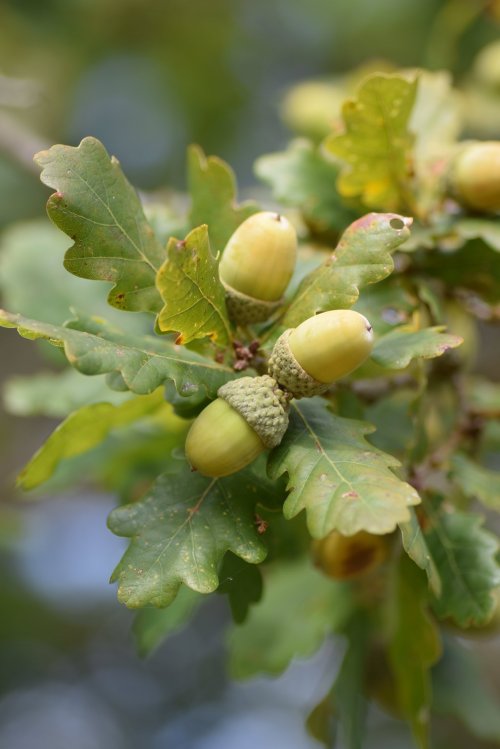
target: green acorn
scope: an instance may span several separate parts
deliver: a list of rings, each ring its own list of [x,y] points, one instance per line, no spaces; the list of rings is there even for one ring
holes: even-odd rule
[[[218,477],[229,475],[243,468],[255,459],[262,451],[277,446],[281,441],[288,425],[289,396],[281,389],[273,378],[265,375],[260,377],[245,377],[228,382],[218,390],[218,398],[206,407],[194,421],[187,436],[185,449],[187,458],[194,469],[207,476]]]
[[[373,333],[371,325],[364,316],[352,310],[335,310],[321,313],[306,320],[296,328],[286,330],[275,343],[268,367],[269,374],[297,398],[310,397],[325,392],[334,381],[348,374],[362,364],[370,354],[373,346]]]
[[[450,172],[451,189],[458,201],[468,207],[481,212],[500,212],[500,141],[484,141],[482,142],[472,142],[465,145],[460,149],[453,162]]]
[[[281,303],[283,294],[292,276],[295,266],[297,250],[297,239],[295,230],[287,219],[277,213],[269,212],[260,212],[251,216],[240,225],[229,239],[219,265],[219,276],[226,290],[226,298],[229,314],[236,322],[244,324],[265,321]]]

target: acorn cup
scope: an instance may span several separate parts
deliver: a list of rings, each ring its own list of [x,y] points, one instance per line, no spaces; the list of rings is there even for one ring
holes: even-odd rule
[[[206,407],[194,421],[187,436],[185,449],[187,458],[193,469],[206,476],[215,477],[227,476],[241,469],[250,463],[263,451],[277,446],[281,441],[288,426],[289,395],[280,388],[275,380],[267,375],[259,377],[245,377],[228,382],[218,390],[218,398]]]
[[[269,374],[296,398],[311,397],[325,392],[334,381],[348,374],[361,365],[370,355],[373,345],[373,331],[369,321],[362,315],[352,310],[334,310],[321,313],[304,321],[296,328],[286,330],[277,341],[273,349],[268,365]]]
[[[248,324],[266,321],[281,303],[283,295],[294,272],[297,252],[297,239],[295,230],[288,220],[279,214],[271,212],[260,212],[251,216],[240,225],[229,239],[219,265],[219,276],[226,290],[226,299],[229,315],[237,323]]]
[[[496,141],[469,142],[460,149],[453,160],[449,175],[451,190],[455,198],[466,207],[482,212],[500,212],[500,142]]]

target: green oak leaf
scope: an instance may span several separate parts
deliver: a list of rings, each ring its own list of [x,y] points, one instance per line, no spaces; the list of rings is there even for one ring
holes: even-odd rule
[[[500,382],[492,382],[484,377],[474,376],[467,379],[465,383],[465,392],[468,410],[476,414],[489,418],[500,418]]]
[[[252,607],[246,620],[242,625],[232,628],[228,635],[230,671],[235,678],[248,678],[262,673],[277,675],[283,672],[294,658],[311,656],[322,644],[326,636],[342,626],[350,612],[351,600],[347,587],[328,578],[315,570],[308,557],[288,562],[281,561],[274,564],[266,571],[265,584],[262,600]]]
[[[375,427],[375,431],[369,437],[369,441],[378,448],[393,455],[403,462],[415,440],[415,423],[412,411],[417,395],[414,389],[407,388],[395,389],[386,396],[367,406],[364,412],[364,418]]]
[[[150,655],[168,637],[183,628],[192,617],[204,599],[203,595],[194,591],[185,585],[181,585],[174,601],[167,608],[146,607],[137,611],[132,627],[138,653],[142,658]]]
[[[188,150],[188,190],[191,196],[191,206],[189,218],[190,227],[194,228],[203,224],[208,224],[211,244],[217,254],[223,251],[230,237],[241,223],[259,210],[257,204],[248,201],[240,205],[236,204],[236,183],[233,171],[226,162],[215,156],[206,157],[201,148],[197,146],[191,146]]]
[[[286,327],[294,327],[307,318],[321,311],[349,308],[357,301],[361,287],[380,281],[391,273],[394,267],[391,253],[409,237],[411,220],[391,213],[371,213],[362,217],[350,225],[343,234],[333,254],[320,266],[307,275],[302,281],[279,323]]]
[[[500,221],[495,217],[490,217],[486,218],[460,218],[453,224],[452,231],[465,241],[478,238],[483,240],[486,245],[495,251],[500,252]]]
[[[182,582],[199,593],[212,593],[219,585],[218,568],[225,553],[229,550],[249,563],[257,564],[266,557],[266,549],[257,532],[254,520],[254,506],[269,490],[269,486],[255,481],[255,476],[249,468],[226,478],[211,479],[192,472],[186,461],[177,461],[177,468],[159,477],[149,492],[140,500],[113,510],[107,523],[114,534],[132,539],[130,545],[113,573],[111,580],[119,582],[118,599],[132,609],[150,604],[160,607],[169,605],[175,598]]]
[[[231,330],[225,303],[225,291],[218,274],[218,262],[211,252],[207,226],[203,225],[192,230],[183,241],[170,238],[167,248],[168,258],[158,271],[157,278],[157,287],[164,303],[163,307],[157,316],[157,330],[161,332],[176,331],[178,335],[175,343],[184,344],[199,338],[209,337],[220,346],[226,346],[231,340]]]
[[[106,401],[118,406],[130,397],[130,393],[121,393],[111,390],[106,384],[104,376],[87,377],[69,367],[60,372],[42,372],[34,375],[14,377],[6,381],[3,390],[3,402],[6,411],[17,416],[45,416],[51,418],[63,418],[76,409],[88,404]]]
[[[202,390],[209,397],[214,398],[220,386],[234,377],[235,373],[229,368],[218,364],[194,352],[158,337],[148,336],[132,336],[109,325],[99,318],[81,318],[73,320],[64,327],[39,322],[0,310],[0,326],[16,328],[21,336],[31,339],[46,339],[55,346],[64,347],[66,357],[72,366],[84,375],[93,375],[109,373],[114,376],[112,383],[120,389],[129,390],[140,395],[148,394],[169,380],[173,380],[179,395],[191,396]]]
[[[61,461],[68,459],[89,451],[104,441],[110,432],[152,414],[165,404],[162,390],[159,389],[150,394],[130,399],[119,405],[103,402],[84,406],[70,414],[54,431],[18,475],[17,485],[26,491],[35,488],[49,479]]]
[[[433,711],[439,715],[452,715],[464,724],[474,736],[493,743],[500,742],[500,706],[498,697],[488,683],[488,679],[481,674],[475,654],[455,640],[448,637],[445,641],[444,655],[433,670],[432,678],[433,684]]]
[[[477,515],[456,511],[450,512],[432,512],[430,530],[425,534],[428,547],[435,563],[442,582],[441,596],[433,601],[433,608],[438,617],[444,619],[449,618],[462,627],[486,624],[495,609],[495,599],[492,595],[493,590],[500,582],[500,569],[495,559],[499,546],[497,538],[489,532],[481,528],[482,518]]]
[[[234,622],[240,624],[244,622],[252,605],[259,602],[262,596],[263,584],[262,576],[259,568],[253,564],[249,564],[233,554],[228,552],[224,557],[220,573],[220,583],[217,593],[227,594]]]
[[[403,548],[415,564],[426,572],[429,586],[434,595],[439,598],[442,588],[441,579],[428,547],[416,514],[413,508],[410,509],[410,520],[399,524],[402,537]]]
[[[417,330],[412,326],[401,326],[379,338],[376,342],[371,355],[372,360],[385,368],[392,369],[405,369],[413,359],[418,358],[430,359],[443,355],[447,350],[459,346],[463,341],[462,337],[444,333],[445,327],[439,326]]]
[[[452,464],[451,476],[454,481],[461,489],[467,497],[476,498],[486,506],[493,510],[500,511],[500,472],[491,470],[480,465],[461,452],[453,455],[451,462]]]
[[[454,294],[458,288],[470,290],[476,293],[487,303],[498,304],[500,300],[500,253],[495,251],[481,240],[469,240],[465,245],[454,251],[439,252],[436,248],[424,255],[422,269],[427,276],[442,280]]]
[[[322,538],[335,529],[348,536],[362,530],[377,534],[391,533],[398,524],[410,520],[410,507],[419,503],[420,499],[413,487],[398,478],[390,469],[399,465],[399,461],[369,444],[363,436],[374,429],[371,425],[350,419],[340,418],[332,413],[323,399],[315,398],[292,403],[289,428],[280,445],[271,452],[267,469],[273,479],[287,472],[289,493],[283,508],[285,517],[292,518],[305,509],[309,531],[314,538]]]
[[[48,199],[47,208],[49,216],[56,225],[76,242],[66,253],[64,264],[67,270],[80,277],[114,283],[107,300],[113,306],[123,310],[157,312],[161,306],[161,300],[155,285],[156,272],[165,259],[165,252],[146,220],[141,203],[134,189],[125,177],[116,158],[110,157],[102,144],[96,138],[86,137],[77,148],[58,144],[36,155],[35,160],[42,169],[41,182],[57,191]]]
[[[366,672],[366,659],[369,630],[369,622],[365,611],[359,609],[351,618],[346,629],[347,648],[338,675],[332,688],[326,696],[313,710],[307,718],[306,726],[310,734],[329,749],[335,746],[337,734],[341,737],[343,746],[347,749],[363,749],[366,726],[367,701],[364,695]]]
[[[306,139],[298,139],[291,142],[287,151],[263,156],[254,163],[257,176],[272,187],[275,199],[283,203],[300,209],[308,222],[316,232],[342,231],[358,214],[355,210],[348,207],[340,197],[335,186],[339,171],[339,167],[327,159],[317,147]]]
[[[0,242],[0,287],[4,305],[28,317],[55,324],[63,324],[71,315],[70,309],[77,298],[80,309],[90,315],[104,315],[112,322],[123,322],[123,314],[108,305],[98,284],[89,285],[85,280],[68,274],[62,263],[65,252],[71,244],[70,240],[49,221],[37,219],[11,225],[2,235]],[[140,333],[150,329],[151,318],[147,313],[128,316],[127,327],[131,333]]]
[[[427,608],[427,586],[423,575],[408,557],[402,555],[396,573],[393,609],[393,631],[389,646],[389,657],[395,679],[401,710],[410,723],[415,740],[419,749],[428,749],[431,696],[431,679],[430,668],[440,657],[440,643],[437,627],[430,617]]]
[[[419,303],[417,296],[407,289],[398,277],[393,275],[383,281],[365,287],[352,308],[366,317],[370,322],[379,337],[401,325],[409,323]]]
[[[412,171],[411,156],[414,136],[409,129],[409,123],[417,92],[417,80],[409,80],[397,75],[372,75],[358,89],[356,98],[346,100],[342,110],[345,132],[328,136],[323,145],[326,151],[346,163],[337,183],[340,194],[346,198],[359,197],[369,209],[406,210],[412,205],[411,186]]]

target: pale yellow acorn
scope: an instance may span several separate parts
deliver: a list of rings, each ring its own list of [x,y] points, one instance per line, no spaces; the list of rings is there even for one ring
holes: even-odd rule
[[[472,209],[483,212],[500,212],[500,141],[495,141],[470,142],[461,148],[453,161],[450,173],[451,189],[457,200]]]
[[[304,321],[296,328],[285,331],[276,343],[269,361],[268,370],[270,375],[297,398],[306,397],[321,394],[336,380],[348,374],[362,364],[370,355],[373,345],[373,332],[370,323],[364,316],[353,310],[334,310],[321,313]]]
[[[240,225],[229,239],[219,264],[219,276],[226,290],[226,299],[230,316],[237,322],[244,324],[265,321],[279,305],[294,271],[297,252],[297,238],[295,230],[288,220],[279,214],[271,212],[260,212],[251,216]]]
[[[351,536],[344,536],[337,531],[333,531],[321,540],[313,541],[312,552],[314,563],[326,574],[335,579],[351,579],[367,573],[381,565],[387,557],[389,547],[385,537],[361,531]]]
[[[187,436],[185,448],[186,456],[193,469],[206,476],[215,477],[227,476],[241,469],[250,463],[263,451],[279,445],[288,425],[288,414],[289,398],[271,377],[266,375],[259,377],[244,377],[227,383],[218,390],[218,398],[206,407],[194,421]]]

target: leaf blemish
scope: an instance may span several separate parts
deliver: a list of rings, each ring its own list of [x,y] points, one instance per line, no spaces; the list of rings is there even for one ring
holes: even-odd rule
[[[343,499],[357,499],[359,498],[359,494],[353,490],[349,490],[351,491],[346,492],[341,495]]]

